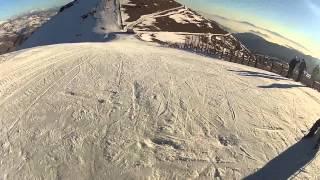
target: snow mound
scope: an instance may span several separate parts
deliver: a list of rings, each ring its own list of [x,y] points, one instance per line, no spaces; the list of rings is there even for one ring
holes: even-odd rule
[[[253,173],[260,176],[271,171],[255,171],[271,161],[266,170],[274,170],[272,175],[287,179],[315,155],[308,153],[311,146],[295,145],[303,135],[302,130],[306,130],[320,114],[320,95],[315,91],[290,81],[275,74],[253,68],[221,61],[178,50],[158,47],[133,40],[119,40],[112,43],[91,43],[44,46],[7,54],[0,63],[0,171],[3,176],[12,179],[49,179],[58,177],[62,179],[121,179],[185,179],[189,178],[218,179],[239,179]],[[297,178],[313,178],[317,176],[320,159],[314,159]],[[271,159],[279,157],[287,164],[279,169]],[[291,146],[289,155],[297,154],[288,160],[279,154]]]
[[[61,8],[58,14],[45,24],[37,31],[25,42],[20,46],[20,50],[21,49],[44,45],[64,43],[89,42],[103,42],[106,34],[112,32],[116,32],[120,30],[120,24],[119,5],[117,0],[75,0]]]

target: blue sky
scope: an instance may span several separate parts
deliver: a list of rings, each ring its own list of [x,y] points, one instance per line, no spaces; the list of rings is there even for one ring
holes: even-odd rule
[[[183,2],[189,4],[193,7],[200,9],[206,12],[215,14],[215,10],[218,10],[217,14],[228,17],[230,16],[237,19],[241,19],[244,21],[248,21],[254,23],[258,25],[266,25],[269,23],[286,28],[299,32],[306,33],[313,37],[317,35],[320,39],[320,0],[177,0]]]
[[[234,20],[245,21],[252,23],[256,25],[273,31],[278,33],[307,47],[314,56],[320,57],[320,0],[177,0],[180,2],[184,3],[190,7],[200,10],[204,12],[234,19]]]
[[[66,3],[66,2],[70,2],[70,0],[0,0],[0,20],[4,20],[10,17],[26,12],[33,10],[40,9],[44,9],[52,7],[60,6]]]

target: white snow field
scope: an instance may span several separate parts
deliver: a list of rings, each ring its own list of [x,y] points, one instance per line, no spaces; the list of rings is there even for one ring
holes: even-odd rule
[[[248,179],[272,179],[294,177],[312,179],[319,178],[320,160],[312,150],[315,139],[300,141],[303,134],[320,115],[320,94],[315,91],[271,73],[253,68],[209,58],[183,51],[156,46],[127,38],[108,43],[89,43],[52,45],[23,50],[1,56],[0,69],[0,179],[199,179],[240,179],[252,174]]]

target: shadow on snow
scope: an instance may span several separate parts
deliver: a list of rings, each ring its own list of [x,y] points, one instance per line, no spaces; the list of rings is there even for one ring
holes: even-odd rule
[[[296,143],[273,159],[269,162],[263,167],[256,172],[243,179],[248,180],[256,180],[269,179],[282,180],[289,179],[293,175],[297,173],[302,171],[305,166],[314,159],[317,152],[318,151],[314,148],[316,143],[314,138],[312,139],[303,139]]]
[[[253,77],[257,77],[269,79],[278,80],[286,80],[288,79],[280,76],[280,75],[265,73],[258,72],[252,71],[247,71],[235,70],[231,70],[229,69],[228,71],[239,73],[237,74],[241,76]]]
[[[263,86],[257,86],[260,88],[268,88],[266,89],[271,88],[277,88],[286,89],[298,87],[307,87],[303,85],[291,84],[284,84],[274,83],[274,84]]]

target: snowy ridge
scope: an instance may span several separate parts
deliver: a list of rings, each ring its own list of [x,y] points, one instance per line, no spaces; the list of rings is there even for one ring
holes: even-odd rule
[[[51,17],[56,14],[55,8],[51,10],[41,11],[31,12],[24,14],[6,21],[0,22],[0,54],[9,53],[7,52],[15,51],[17,47],[29,37],[31,36],[34,31],[50,19],[50,17]]]
[[[186,44],[191,39],[199,39],[200,44],[214,43],[211,37],[216,37],[220,40],[218,44],[214,44],[220,52],[226,47],[233,49],[235,51],[245,52],[249,57],[252,53],[239,41],[231,34],[224,30],[215,22],[206,18],[198,13],[176,2],[177,1],[168,0],[154,1],[130,0],[121,4],[122,9],[124,29],[134,31],[140,39],[149,42],[155,42],[164,45],[181,44]],[[224,37],[228,36],[228,38]]]
[[[21,49],[44,45],[64,43],[87,42],[99,42],[104,41],[104,36],[110,32],[120,31],[119,16],[118,12],[119,8],[118,1],[116,0],[76,0],[61,8],[59,13],[37,31],[25,42],[24,42],[20,48]]]

